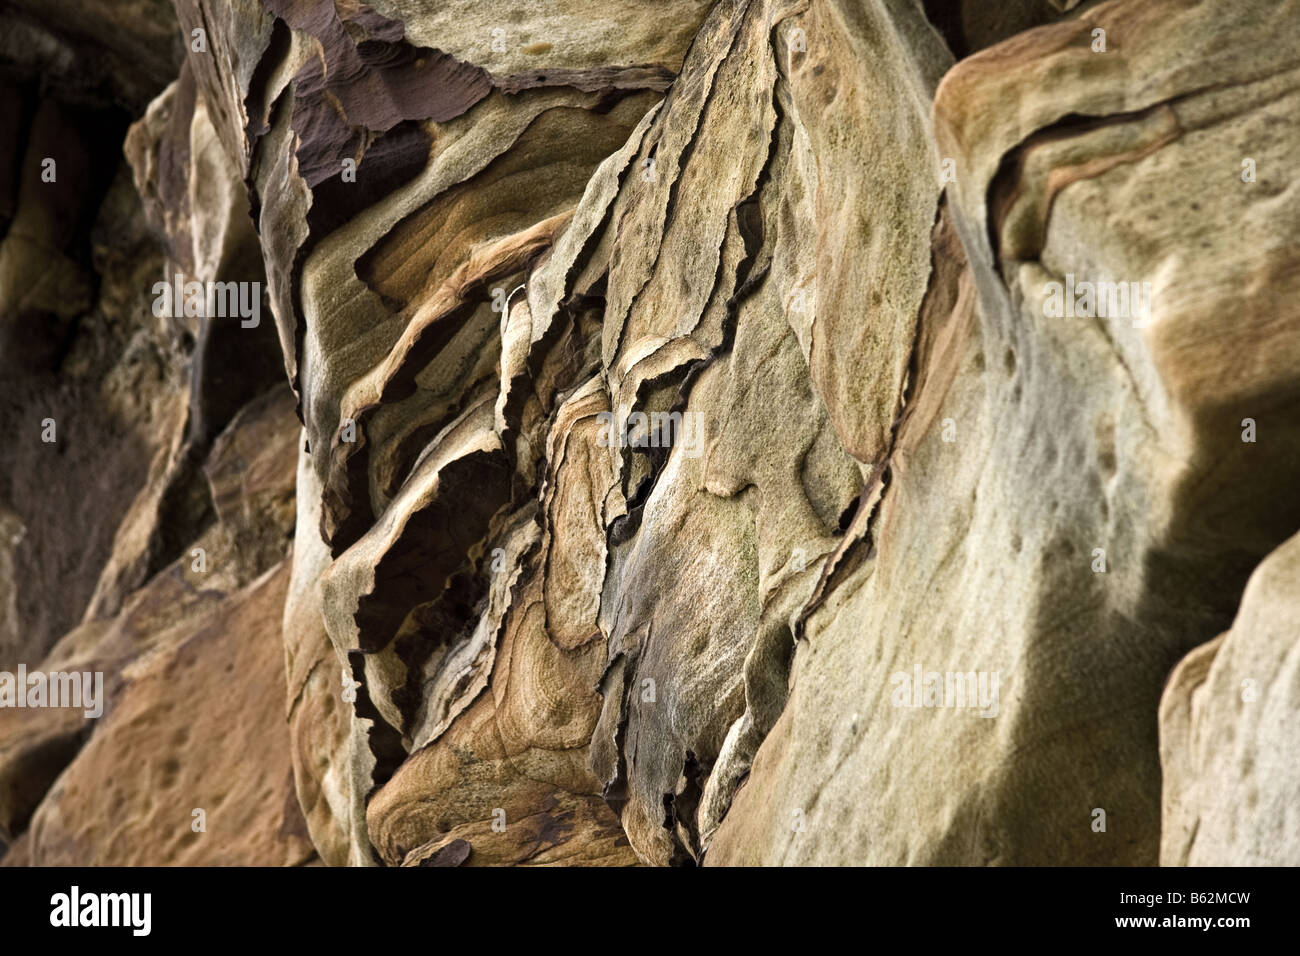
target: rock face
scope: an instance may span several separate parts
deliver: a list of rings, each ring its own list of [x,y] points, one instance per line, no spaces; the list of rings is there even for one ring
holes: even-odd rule
[[[175,9],[98,4],[73,24],[52,5],[16,4],[0,21],[30,42],[1,46],[0,399],[13,428],[0,457],[0,670],[102,672],[104,712],[0,707],[0,834],[7,864],[655,865],[730,864],[1300,864],[1296,610],[1300,610],[1300,190],[1289,158],[1300,141],[1300,3],[1036,0],[995,5],[941,0],[566,0],[537,7],[417,0],[175,0]]]

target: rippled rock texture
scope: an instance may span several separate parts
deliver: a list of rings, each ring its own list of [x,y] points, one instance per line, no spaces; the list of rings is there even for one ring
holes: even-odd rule
[[[0,831],[6,863],[468,865],[918,864],[1300,864],[1300,495],[1300,3],[1289,0],[1024,0],[996,5],[950,0],[566,0],[528,6],[464,0],[196,0],[23,3],[1,11],[0,398],[11,437],[0,452],[0,669],[103,672],[104,714],[0,707]]]

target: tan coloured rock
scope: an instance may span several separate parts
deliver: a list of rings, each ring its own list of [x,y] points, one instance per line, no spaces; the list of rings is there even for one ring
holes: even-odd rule
[[[300,862],[312,854],[295,798],[282,819],[295,836],[275,835],[280,822],[268,821],[261,830],[246,818],[238,826],[250,835],[242,848],[217,840],[204,847],[174,844],[171,831],[157,831],[155,783],[165,778],[173,799],[230,799],[239,814],[257,814],[252,787],[274,780],[282,801],[293,798],[287,734],[254,730],[258,722],[278,726],[283,678],[279,619],[288,575],[286,554],[294,513],[294,447],[298,430],[291,394],[284,388],[249,405],[218,440],[205,468],[220,517],[185,554],[133,593],[114,619],[90,619],[61,639],[46,659],[28,664],[30,671],[103,674],[102,719],[86,719],[81,709],[0,709],[0,832],[11,837],[43,820],[53,821],[43,837],[28,843],[34,864],[88,860],[119,864],[150,862]],[[116,763],[140,770],[119,788],[120,803],[107,808],[94,782]],[[191,745],[191,735],[206,727],[212,746]],[[247,729],[232,736],[217,729],[230,722],[247,722]],[[130,834],[109,848],[114,833]]]
[[[29,851],[33,865],[85,864],[100,865],[293,865],[307,862],[313,855],[289,770],[288,735],[280,720],[283,681],[276,633],[289,570],[283,563],[203,616],[188,622],[187,632],[170,646],[135,661],[123,672],[127,683],[89,741],[55,783],[32,818]]]
[[[918,413],[901,420],[880,503],[858,531],[837,587],[809,609],[788,703],[714,842],[710,862],[1039,863],[1156,863],[1160,828],[1160,773],[1152,716],[1164,677],[1180,655],[1227,624],[1248,571],[1297,524],[1284,489],[1295,482],[1295,310],[1273,294],[1294,278],[1292,217],[1275,218],[1278,191],[1241,181],[1241,141],[1271,124],[1273,104],[1286,93],[1297,46],[1271,3],[1214,13],[1175,5],[1110,3],[1091,8],[1077,21],[1033,30],[959,63],[938,90],[935,112],[939,154],[956,159],[954,219],[971,264],[975,301],[959,279],[954,310],[929,335],[941,351],[920,358],[952,381],[926,377],[913,394]],[[898,696],[917,666],[926,671],[999,674],[998,717],[983,720],[966,710],[912,708]],[[1051,315],[1046,284],[1069,273],[1084,281],[1151,282],[1150,313],[1090,318]],[[1267,444],[1242,442],[1242,419],[1255,415],[1271,423]],[[1258,295],[1241,296],[1240,277],[1263,269]],[[1091,50],[1094,23],[1107,31],[1109,52]],[[1259,240],[1245,248],[1226,239],[1249,226]],[[1222,187],[1190,197],[1189,186],[1217,179]],[[1104,833],[1093,829],[1100,809],[1110,822]],[[1077,122],[1076,113],[1115,118]]]
[[[1300,859],[1300,825],[1294,800],[1297,772],[1294,745],[1300,731],[1300,702],[1297,698],[1297,669],[1300,651],[1294,629],[1300,614],[1296,583],[1300,576],[1300,539],[1293,537],[1266,558],[1251,576],[1231,630],[1187,655],[1170,677],[1160,703],[1160,735],[1163,793],[1160,859],[1161,865],[1290,866]]]
[[[1300,863],[1294,824],[1294,573],[1300,467],[1300,214],[1290,164],[1300,99],[1300,3],[1046,0],[739,0],[509,5],[421,0],[175,0],[180,37],[202,27],[210,51],[189,56],[125,138],[144,217],[165,251],[137,268],[76,256],[88,214],[140,223],[118,180],[105,201],[0,184],[0,277],[45,262],[81,280],[103,271],[102,313],[131,316],[131,284],[162,273],[265,284],[264,323],[254,331],[206,317],[144,320],[168,375],[132,407],[118,350],[80,368],[126,422],[156,422],[92,564],[72,619],[57,618],[36,656],[110,671],[110,714],[91,731],[65,713],[0,714],[0,824],[11,862],[323,862],[333,865],[1164,864]],[[21,494],[0,499],[0,604],[31,620],[43,605],[21,591],[31,554],[64,555]],[[57,334],[96,304],[13,292],[0,283],[0,331],[35,313]],[[61,100],[35,112],[19,164],[71,134]],[[111,805],[91,792],[124,761],[152,769]],[[187,832],[176,805],[214,804],[207,835]],[[38,447],[7,463],[10,484],[31,489]],[[229,665],[246,678],[225,695],[198,680]],[[197,760],[192,733],[236,732]],[[188,557],[197,546],[210,563],[200,589]]]

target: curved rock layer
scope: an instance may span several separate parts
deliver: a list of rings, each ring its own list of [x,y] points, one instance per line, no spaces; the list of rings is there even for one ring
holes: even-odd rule
[[[88,37],[34,3],[0,15],[32,42],[1,47],[5,162],[0,169],[0,395],[20,437],[0,452],[0,667],[104,672],[105,715],[0,708],[0,834],[7,863],[244,863],[418,866],[786,864],[1300,864],[1296,793],[1300,420],[1300,184],[1289,158],[1300,143],[1300,3],[1028,0],[991,6],[959,0],[567,0],[526,9],[461,0],[175,0],[175,17],[142,1],[114,14],[122,29]],[[263,318],[153,309],[154,282],[251,287]],[[90,43],[124,65],[109,78],[74,57]]]

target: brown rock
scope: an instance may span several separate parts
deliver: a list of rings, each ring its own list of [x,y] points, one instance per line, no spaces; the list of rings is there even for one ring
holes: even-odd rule
[[[0,18],[30,50],[0,41],[0,269],[0,404],[20,427],[0,458],[0,661],[105,671],[107,715],[95,723],[66,710],[0,711],[0,832],[11,862],[309,863],[368,866],[799,864],[956,865],[1295,863],[1292,755],[1296,528],[1300,527],[1300,267],[1291,117],[1300,109],[1300,9],[1288,2],[859,0],[561,0],[536,9],[472,0],[176,0],[176,18],[91,39],[25,0]],[[146,292],[172,277],[255,284],[264,322],[156,313]],[[76,59],[93,48],[125,69],[112,79]],[[38,176],[48,153],[63,157],[58,188]],[[37,441],[45,416],[59,420],[60,445]],[[188,829],[193,808],[207,809],[207,833]],[[91,2],[92,25],[116,15]]]

